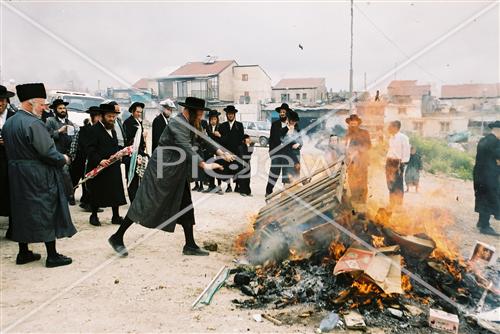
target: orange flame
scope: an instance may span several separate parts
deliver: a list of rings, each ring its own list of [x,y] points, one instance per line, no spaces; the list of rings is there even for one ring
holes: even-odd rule
[[[384,247],[385,245],[385,243],[384,236],[378,236],[372,235],[372,245],[377,248]]]
[[[330,245],[329,248],[329,253],[332,258],[337,261],[342,257],[346,250],[346,247],[341,243],[333,241]]]
[[[235,240],[233,245],[236,252],[236,253],[240,255],[245,253],[247,246],[247,242],[254,233],[254,224],[256,220],[257,216],[258,215],[253,215],[249,217],[249,224],[246,231],[238,235]]]

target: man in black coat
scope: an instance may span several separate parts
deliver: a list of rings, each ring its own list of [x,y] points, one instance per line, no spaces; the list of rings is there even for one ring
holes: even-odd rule
[[[127,140],[125,143],[125,146],[130,146],[134,144],[134,141],[137,131],[141,132],[140,139],[139,150],[138,155],[145,156],[146,154],[146,144],[144,138],[144,132],[143,125],[141,120],[143,111],[145,104],[138,102],[134,102],[129,109],[129,113],[132,115],[124,121],[123,125],[125,132]],[[133,201],[138,188],[139,187],[140,177],[134,172],[132,180],[129,180],[130,159],[128,156],[124,161],[126,169],[126,174],[127,180],[129,184],[128,188],[128,192],[130,201]]]
[[[154,118],[152,125],[152,148],[151,152],[153,152],[158,145],[159,140],[163,131],[168,123],[173,110],[176,109],[175,103],[171,99],[167,99],[160,102],[160,105],[163,111],[159,115]]]
[[[208,137],[214,141],[217,145],[222,145],[221,138],[221,134],[219,131],[220,124],[219,121],[220,112],[216,110],[209,110],[208,117],[208,123],[206,129],[206,133]],[[222,182],[219,178],[217,181],[218,185],[216,188],[215,181],[215,177],[207,173],[207,178],[209,183],[208,188],[202,192],[211,192],[216,193],[222,195],[223,192],[220,186]],[[215,151],[210,146],[205,149],[204,154],[204,159],[208,161],[212,161],[215,156]]]
[[[268,182],[266,188],[266,196],[270,195],[273,191],[275,185],[281,173],[283,179],[284,171],[286,164],[286,159],[284,159],[282,155],[281,134],[283,128],[287,127],[287,113],[291,110],[287,104],[283,103],[281,106],[275,109],[279,114],[279,119],[273,122],[271,126],[269,142],[269,153],[271,161],[269,176]]]
[[[485,136],[479,141],[477,149],[476,161],[473,172],[475,199],[475,211],[479,213],[479,219],[477,225],[479,229],[480,233],[496,236],[500,236],[490,225],[490,216],[494,216],[498,221],[500,218],[500,120],[489,125],[492,133]]]
[[[239,148],[243,140],[244,134],[244,128],[242,123],[235,120],[238,111],[233,105],[229,105],[223,109],[226,113],[227,121],[222,123],[219,128],[219,131],[221,135],[221,142],[224,148],[228,150],[232,154],[237,156]],[[224,170],[229,172],[232,178],[238,177],[234,174],[236,174],[236,170],[231,168],[233,165],[237,168],[236,164],[227,164],[224,166]],[[228,178],[227,182],[228,184],[226,192],[232,192],[231,182],[231,178]],[[232,169],[235,172],[231,172]]]
[[[2,135],[2,130],[5,123],[10,117],[14,115],[14,109],[9,108],[10,98],[16,95],[15,93],[8,91],[5,86],[0,85],[0,216],[4,216],[9,217],[9,229],[7,230],[6,237],[10,238],[11,231],[10,222],[10,201],[9,190],[8,167],[5,145]]]
[[[127,204],[124,193],[121,169],[119,163],[110,164],[108,158],[120,150],[117,135],[115,129],[115,122],[118,114],[115,110],[114,106],[107,104],[101,104],[99,108],[101,113],[101,121],[97,122],[92,128],[90,137],[90,141],[87,147],[88,158],[87,169],[91,170],[99,165],[106,167],[100,174],[87,182],[88,189],[90,194],[92,209],[92,213],[89,220],[90,224],[97,226],[101,225],[97,215],[98,208],[112,207],[113,212],[112,221],[113,224],[121,224],[122,219],[119,215],[119,206]]]

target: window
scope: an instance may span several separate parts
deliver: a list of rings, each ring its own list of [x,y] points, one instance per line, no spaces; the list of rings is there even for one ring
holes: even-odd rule
[[[297,93],[296,96],[296,100],[300,100],[300,93]]]
[[[244,96],[248,97],[249,96],[250,96],[248,91],[245,91],[244,94]]]
[[[302,99],[305,100],[307,99],[307,93],[303,93],[302,95]]]
[[[398,114],[402,115],[406,115],[407,113],[407,111],[406,107],[398,107]]]
[[[421,131],[423,128],[423,122],[413,122],[413,127],[415,131]]]
[[[242,74],[242,81],[248,81],[248,74]]]
[[[255,124],[253,123],[249,123],[247,128],[245,129],[251,130],[255,130]]]
[[[445,133],[449,132],[450,128],[450,123],[448,122],[440,122],[440,131],[443,132],[447,132]]]

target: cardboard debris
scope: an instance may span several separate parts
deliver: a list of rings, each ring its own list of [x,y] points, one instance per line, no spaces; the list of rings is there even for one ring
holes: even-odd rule
[[[496,261],[496,248],[492,246],[482,242],[476,241],[475,245],[471,254],[469,261],[477,264],[481,266],[484,266],[492,264]]]
[[[429,312],[429,326],[436,329],[442,330],[447,332],[454,333],[458,334],[459,320],[457,315],[448,313],[443,311],[431,308]]]
[[[402,294],[403,292],[401,285],[401,270],[400,266],[401,260],[401,255],[388,255],[359,248],[359,246],[351,246],[339,260],[334,269],[334,274],[337,275],[343,273],[357,273],[361,272],[381,288],[384,292],[389,294],[394,293]]]
[[[484,312],[477,314],[477,318],[484,320],[493,322],[500,323],[500,307],[498,307],[496,308],[486,312]]]
[[[344,320],[345,324],[348,329],[355,329],[353,330],[365,329],[366,327],[363,316],[358,312],[356,311],[352,311],[344,315]]]
[[[305,244],[311,247],[321,247],[324,245],[329,245],[333,239],[338,233],[338,231],[334,225],[330,223],[325,223],[320,225],[319,225],[312,228],[303,232],[302,235]]]
[[[401,246],[402,249],[415,256],[419,258],[427,258],[432,252],[435,249],[436,245],[434,241],[425,235],[408,235],[410,236],[401,235],[395,232],[388,228],[383,228],[384,232],[388,237],[391,240]]]

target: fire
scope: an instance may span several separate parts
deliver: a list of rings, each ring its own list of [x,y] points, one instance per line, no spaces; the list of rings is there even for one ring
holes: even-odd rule
[[[249,217],[249,225],[246,231],[242,233],[237,236],[234,242],[234,248],[237,254],[244,254],[246,250],[247,246],[247,242],[249,239],[254,233],[254,224],[256,220],[257,216],[258,215],[253,215]]]
[[[407,275],[403,274],[401,278],[401,286],[403,290],[403,291],[408,292],[412,290],[412,285],[410,281],[410,277]]]
[[[305,258],[305,255],[300,253],[298,250],[291,248],[289,250],[289,260],[293,261],[297,261],[301,260]]]
[[[378,236],[372,235],[372,245],[377,248],[384,247],[385,245],[385,243],[384,236]]]
[[[380,293],[380,289],[373,283],[367,282],[369,283],[365,282],[354,281],[351,286],[357,289],[357,293],[362,294],[368,294],[372,292]]]
[[[332,258],[337,261],[340,259],[345,252],[346,250],[346,248],[342,243],[333,241],[329,247],[329,253]]]

